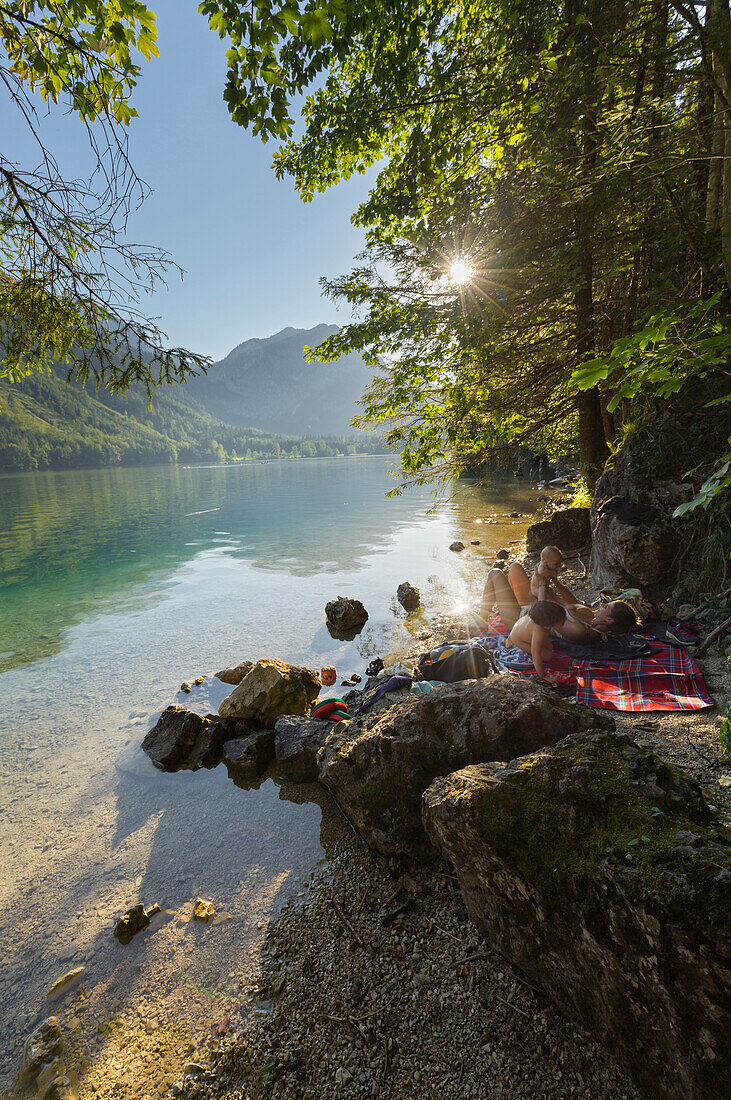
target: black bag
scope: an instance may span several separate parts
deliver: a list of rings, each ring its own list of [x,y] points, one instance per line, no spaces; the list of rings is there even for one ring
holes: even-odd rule
[[[465,643],[448,643],[432,651],[421,658],[418,667],[423,679],[450,683],[484,677],[498,671],[491,653],[475,639]]]

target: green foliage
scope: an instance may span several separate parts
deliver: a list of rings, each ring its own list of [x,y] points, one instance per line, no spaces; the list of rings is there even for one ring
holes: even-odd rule
[[[277,1071],[275,1062],[270,1059],[260,1067],[258,1071],[262,1084],[266,1087],[268,1087],[275,1083],[277,1076]]]
[[[719,736],[722,748],[725,753],[731,754],[731,703],[726,709],[724,719],[719,728]]]
[[[3,349],[0,377],[13,379],[60,361],[69,364],[69,376],[118,391],[140,381],[151,397],[152,388],[206,369],[208,358],[177,348],[166,348],[164,334],[136,308],[141,295],[163,279],[171,261],[160,249],[131,246],[124,241],[127,216],[149,193],[127,159],[124,130],[137,113],[129,100],[141,71],[139,62],[157,56],[155,16],[140,0],[5,0],[0,6],[0,76],[11,107],[29,127],[40,162],[29,171],[15,162],[8,147],[0,151],[0,343]],[[96,166],[88,182],[66,179],[37,129],[35,95],[51,106],[63,104],[85,125]]]
[[[326,292],[352,306],[357,319],[311,353],[324,361],[357,349],[377,372],[365,399],[361,423],[386,425],[388,442],[401,448],[404,474],[413,479],[472,465],[524,445],[557,451],[578,442],[585,471],[599,467],[628,400],[644,395],[667,401],[723,368],[729,349],[720,215],[705,216],[717,166],[710,151],[724,116],[706,106],[716,93],[708,82],[708,58],[726,38],[725,24],[708,33],[689,8],[651,0],[555,5],[509,0],[400,0],[386,12],[378,4],[261,5],[205,0],[200,9],[231,43],[226,98],[235,120],[262,136],[283,138],[273,160],[277,175],[291,177],[303,199],[377,163],[377,181],[353,220],[365,230],[368,249],[351,275],[326,283]],[[447,274],[454,259],[464,260],[473,273],[463,286],[450,281]],[[302,132],[294,137],[292,105],[301,96]],[[317,12],[322,31],[311,36],[304,14]]]

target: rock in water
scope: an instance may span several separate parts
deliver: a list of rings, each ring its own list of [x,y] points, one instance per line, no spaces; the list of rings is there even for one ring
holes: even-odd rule
[[[148,927],[153,916],[160,912],[160,905],[154,904],[147,911],[141,903],[129,908],[118,920],[113,931],[114,937],[123,945],[128,945],[136,935]]]
[[[397,597],[398,601],[407,612],[415,610],[419,606],[420,600],[420,593],[418,589],[413,586],[408,582],[402,582],[397,589]]]
[[[317,754],[333,728],[337,723],[286,715],[279,718],[275,726],[275,753],[278,769],[284,777],[295,782],[303,782],[316,781],[319,776]]]
[[[51,1064],[60,1056],[62,1048],[60,1023],[56,1016],[50,1016],[43,1021],[31,1034],[26,1041],[24,1047],[22,1067],[22,1075],[27,1078],[35,1076],[44,1064]]]
[[[454,552],[460,552],[464,550],[465,546],[463,542],[457,540],[450,544],[449,549]]]
[[[238,665],[227,668],[220,671],[215,674],[216,678],[227,684],[234,685],[238,685],[243,679],[254,668],[254,663],[250,661],[241,661]]]
[[[210,900],[206,900],[199,897],[196,900],[193,913],[193,920],[207,923],[212,920],[215,915],[215,909],[213,904]]]
[[[321,782],[332,791],[369,844],[387,856],[405,854],[421,859],[433,858],[436,853],[423,830],[421,818],[421,795],[432,780],[468,763],[487,760],[508,760],[599,724],[613,729],[613,721],[562,699],[557,692],[536,681],[512,676],[492,675],[486,678],[447,685],[422,696],[408,696],[381,714],[371,714],[335,726],[318,755]]]
[[[230,740],[224,743],[222,751],[222,761],[226,766],[230,778],[234,780],[250,780],[262,774],[274,757],[274,747],[275,741],[274,732],[269,729],[260,729],[243,737]]]
[[[526,535],[526,549],[529,554],[538,553],[547,545],[554,545],[563,551],[576,550],[590,546],[592,539],[589,508],[571,507],[554,513],[548,521],[536,523],[528,527]]]
[[[424,823],[430,837],[454,866],[470,916],[491,943],[544,988],[563,1013],[581,1022],[627,1064],[649,1096],[675,1100],[717,1100],[727,1094],[731,1046],[729,1022],[729,977],[731,970],[731,854],[729,831],[716,826],[696,782],[623,736],[609,733],[588,733],[571,737],[535,755],[513,761],[505,767],[495,763],[471,766],[434,781],[423,798]]]
[[[272,729],[278,717],[283,714],[306,715],[319,692],[321,686],[317,675],[313,670],[300,666],[294,666],[273,658],[264,658],[257,662],[252,669],[219,707],[219,715],[226,719],[248,719]]]
[[[325,607],[326,621],[330,631],[347,634],[360,632],[368,619],[368,614],[361,601],[340,596],[336,599],[328,602]]]
[[[165,709],[153,729],[149,731],[142,743],[143,749],[159,769],[169,771],[215,767],[220,762],[222,747],[226,740],[251,732],[253,725],[240,727],[235,723],[227,722],[214,715],[203,717],[182,707],[171,705]]]
[[[47,997],[52,999],[56,997],[68,987],[75,983],[84,973],[86,967],[80,966],[70,970],[55,980],[47,991]]]

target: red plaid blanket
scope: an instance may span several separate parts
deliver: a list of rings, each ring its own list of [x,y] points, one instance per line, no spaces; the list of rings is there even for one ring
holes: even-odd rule
[[[686,650],[659,642],[651,636],[646,637],[656,651],[652,655],[613,663],[575,659],[555,648],[553,659],[547,667],[552,671],[563,674],[567,684],[576,684],[575,700],[589,707],[623,711],[686,711],[702,709],[714,705],[697,666]],[[490,634],[507,635],[508,631],[500,619],[491,622]]]

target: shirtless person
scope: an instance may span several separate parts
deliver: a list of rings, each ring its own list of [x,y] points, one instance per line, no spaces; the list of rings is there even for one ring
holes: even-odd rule
[[[551,629],[560,627],[564,622],[566,615],[564,608],[549,601],[534,601],[528,609],[521,608],[504,574],[500,569],[494,568],[489,573],[483,596],[482,614],[486,622],[493,606],[497,604],[499,613],[504,623],[511,631],[505,645],[517,647],[531,656],[538,676],[549,683],[557,681],[555,675],[545,668],[545,663],[551,660],[553,650],[550,640]]]
[[[578,602],[574,594],[556,579],[563,564],[560,549],[546,546],[548,560],[541,559],[548,569],[541,574],[538,565],[532,576],[538,580],[537,587],[545,580],[550,602],[562,604],[566,612],[565,620],[555,628],[558,634],[571,643],[581,645],[597,644],[606,639],[606,635],[621,635],[635,630],[638,624],[634,609],[624,601],[618,600],[602,605],[594,613],[589,607]],[[531,580],[521,565],[513,564],[509,568],[508,581],[499,569],[491,570],[485,587],[483,601],[483,616],[488,622],[490,609],[496,601],[503,621],[511,628],[519,615],[525,615],[536,601]],[[505,592],[508,588],[512,593],[512,603]],[[512,618],[506,619],[504,608]],[[549,578],[548,572],[556,574]]]

